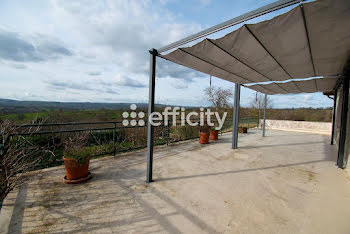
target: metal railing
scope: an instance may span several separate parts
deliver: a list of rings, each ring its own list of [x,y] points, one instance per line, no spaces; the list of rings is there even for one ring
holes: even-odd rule
[[[38,145],[48,147],[52,147],[55,156],[43,157],[37,169],[60,165],[63,165],[63,140],[67,137],[83,132],[88,133],[88,146],[86,146],[92,153],[91,157],[96,158],[105,155],[115,155],[119,153],[144,148],[147,146],[147,126],[123,126],[121,121],[107,121],[105,122],[84,122],[62,123],[31,124],[17,125],[19,131],[14,136],[20,136],[25,137],[28,142]],[[175,142],[192,139],[199,138],[199,126],[191,126],[187,124],[183,126],[180,125],[179,119],[174,127],[170,120],[167,127],[163,121],[160,126],[154,127],[154,145],[159,145],[168,144]],[[240,118],[240,126],[244,126],[249,128],[258,126],[258,118]],[[223,133],[232,131],[232,119],[226,119],[220,132]],[[32,133],[27,129],[40,126],[40,131]]]

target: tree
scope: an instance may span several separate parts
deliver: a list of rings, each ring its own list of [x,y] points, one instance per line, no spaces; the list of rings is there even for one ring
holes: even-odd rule
[[[230,107],[230,99],[232,98],[233,94],[231,90],[229,89],[224,89],[220,87],[218,87],[213,86],[205,89],[206,100],[207,99],[210,103],[211,101],[212,106],[216,108],[216,111],[218,111],[223,108],[227,108]]]
[[[257,110],[258,118],[259,119],[262,114],[260,112],[264,109],[265,101],[265,94],[259,93],[258,92],[251,102],[251,107],[253,110]],[[268,95],[267,97],[267,102],[266,109],[271,109],[273,105],[272,102],[272,101]]]
[[[27,178],[28,172],[33,170],[40,162],[41,158],[48,153],[53,155],[53,152],[48,150],[43,147],[35,145],[27,139],[40,130],[41,126],[26,128],[25,131],[8,120],[4,121],[0,122],[0,204],[10,191],[23,183]]]
[[[17,115],[17,119],[21,121],[25,119],[25,114],[24,113],[20,113]]]
[[[253,98],[251,102],[251,108],[256,109],[260,109],[258,110],[264,109],[265,101],[265,94],[259,93],[257,93],[256,97]],[[271,98],[268,95],[267,98],[267,109],[271,109],[273,105],[272,102]]]

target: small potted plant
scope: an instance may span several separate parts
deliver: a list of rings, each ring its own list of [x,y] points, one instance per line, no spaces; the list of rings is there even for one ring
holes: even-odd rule
[[[241,133],[247,133],[248,129],[249,128],[245,127],[240,126],[239,128],[238,126],[238,132]]]
[[[206,123],[202,126],[200,126],[200,144],[208,144],[209,142],[209,129],[210,129],[208,125]]]
[[[210,130],[210,140],[218,140],[218,136],[219,130],[216,130],[215,127],[212,127]]]
[[[85,146],[88,144],[88,134],[78,134],[72,137],[68,137],[64,142],[64,147],[63,158],[66,171],[66,175],[64,178],[64,182],[67,184],[73,184],[85,182],[91,178],[91,174],[89,171],[89,163],[91,156],[91,150]]]

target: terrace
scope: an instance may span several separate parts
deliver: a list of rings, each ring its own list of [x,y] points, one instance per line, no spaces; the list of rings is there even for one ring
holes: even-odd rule
[[[349,64],[348,53],[349,41],[341,38],[349,38],[349,32],[342,26],[348,24],[350,7],[347,1],[312,1],[280,0],[156,50],[150,50],[149,102],[147,127],[126,127],[120,132],[116,123],[111,127],[88,129],[74,129],[69,131],[93,131],[106,141],[90,146],[102,154],[109,153],[114,155],[92,160],[90,170],[94,175],[91,181],[77,185],[63,185],[64,168],[60,166],[33,172],[30,181],[8,195],[1,210],[0,232],[19,233],[69,233],[84,232],[99,233],[120,232],[147,233],[151,232],[188,233],[348,233],[350,212],[350,183],[346,168],[349,155]],[[199,128],[186,128],[170,129],[153,126],[150,120],[155,108],[156,58],[162,58],[231,82],[235,84],[233,119],[224,129],[219,141],[206,145],[200,145],[194,138],[198,137]],[[331,136],[312,132],[269,130],[265,137],[267,95],[320,92],[333,97],[334,104]],[[238,136],[241,85],[265,94],[263,134],[256,128]],[[295,4],[299,4],[289,11],[272,19],[255,24],[247,24],[216,40],[208,38],[189,47],[177,48],[211,34],[254,18]],[[51,134],[66,134],[67,131],[50,131],[45,132],[54,143],[58,138]],[[117,149],[121,151],[145,147],[147,144],[147,149],[115,155]]]
[[[200,145],[197,140],[189,140],[155,148],[154,153],[155,161],[153,177],[156,183],[145,184],[146,150],[141,150],[92,160],[90,169],[94,176],[89,182],[77,185],[67,185],[62,182],[64,168],[60,166],[35,172],[31,181],[10,194],[5,201],[1,214],[1,232],[18,233],[37,233],[41,232],[62,233],[79,233],[83,232],[100,233],[124,232],[140,233],[161,232],[212,233],[223,232],[246,233],[346,233],[350,228],[348,220],[350,210],[343,207],[350,207],[350,180],[345,171],[335,167],[337,156],[336,146],[329,144],[329,135],[275,130],[268,130],[265,137],[261,137],[261,130],[250,129],[248,134],[240,134],[239,143],[240,147],[236,150],[231,150],[232,134],[222,134],[218,142],[212,142],[208,145]]]

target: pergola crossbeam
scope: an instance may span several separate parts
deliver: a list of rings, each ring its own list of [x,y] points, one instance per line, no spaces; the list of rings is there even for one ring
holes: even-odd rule
[[[214,33],[230,27],[246,21],[260,16],[280,9],[305,1],[306,0],[280,0],[257,9],[244,14],[207,29],[202,31],[170,44],[166,46],[162,47],[157,50],[160,53],[167,51],[188,43]]]

